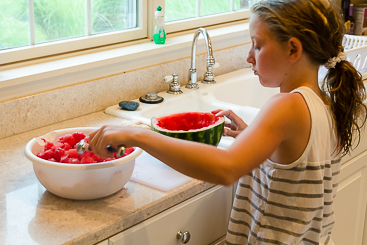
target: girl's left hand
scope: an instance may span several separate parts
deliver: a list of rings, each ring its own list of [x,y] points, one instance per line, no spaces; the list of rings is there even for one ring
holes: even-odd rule
[[[225,116],[230,120],[229,124],[227,121],[225,124],[226,129],[225,127],[223,134],[225,136],[229,136],[235,138],[248,126],[245,122],[232,111],[230,110],[223,111],[223,110],[218,109],[211,112],[217,116]]]

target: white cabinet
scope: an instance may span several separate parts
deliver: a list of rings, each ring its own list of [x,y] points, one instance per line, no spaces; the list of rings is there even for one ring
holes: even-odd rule
[[[342,165],[339,180],[338,192],[334,202],[335,204],[335,214],[336,222],[332,234],[332,238],[336,245],[342,245],[346,244],[351,245],[362,245],[367,243],[363,243],[363,236],[365,224],[367,193],[367,151],[364,152],[353,158]]]
[[[225,245],[225,240],[226,236],[224,236],[214,242],[209,245]]]
[[[109,245],[165,245],[184,244],[176,238],[176,234],[180,231],[183,233],[188,232],[190,235],[189,245],[197,245],[210,244],[226,234],[232,203],[232,187],[216,186],[208,190],[151,218],[133,227],[114,236],[109,239]]]
[[[226,234],[228,222],[232,205],[233,193],[233,187],[228,187],[216,186],[145,221],[108,239],[108,245],[178,245],[183,243],[175,238],[178,231],[190,233],[191,237],[188,245],[202,245],[206,244],[217,245],[224,245],[224,235]],[[336,222],[332,234],[332,238],[336,245],[367,245],[367,227],[365,224],[367,197],[367,151],[364,151],[355,157],[344,163],[341,168],[338,191],[335,201],[335,210]]]

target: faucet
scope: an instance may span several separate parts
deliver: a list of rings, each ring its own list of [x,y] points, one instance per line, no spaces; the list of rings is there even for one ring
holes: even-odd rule
[[[211,83],[209,84],[215,83],[214,76],[214,75],[212,71],[213,67],[215,64],[215,60],[213,56],[213,53],[211,41],[209,36],[207,32],[204,28],[198,28],[194,35],[192,46],[191,59],[191,67],[189,70],[189,80],[186,86],[186,88],[193,89],[198,89],[199,87],[197,83],[196,57],[196,48],[198,37],[200,33],[204,36],[205,41],[207,50],[207,72],[205,73],[203,83]]]

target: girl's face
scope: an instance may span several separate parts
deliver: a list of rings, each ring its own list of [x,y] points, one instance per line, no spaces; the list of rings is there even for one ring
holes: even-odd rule
[[[271,33],[267,24],[259,19],[256,14],[253,14],[250,19],[250,26],[249,28],[252,45],[250,49],[246,61],[251,64],[255,75],[258,75],[261,84],[266,87],[280,87],[287,77],[287,72],[289,68],[288,53],[287,44],[283,44],[278,42],[273,34]]]

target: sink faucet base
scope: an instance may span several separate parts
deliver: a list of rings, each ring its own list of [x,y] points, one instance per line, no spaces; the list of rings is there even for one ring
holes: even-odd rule
[[[193,83],[190,84],[189,82],[185,87],[189,89],[198,89],[199,87],[197,83],[193,84]]]
[[[178,91],[171,91],[169,90],[165,92],[167,92],[167,93],[176,95],[184,93],[180,90]]]
[[[208,66],[208,70],[205,75],[203,80],[202,83],[207,84],[214,84],[217,82],[214,79],[214,73],[210,70],[212,70],[212,66]]]
[[[209,81],[207,81],[203,80],[202,83],[207,84],[214,84],[217,82],[215,80]]]

